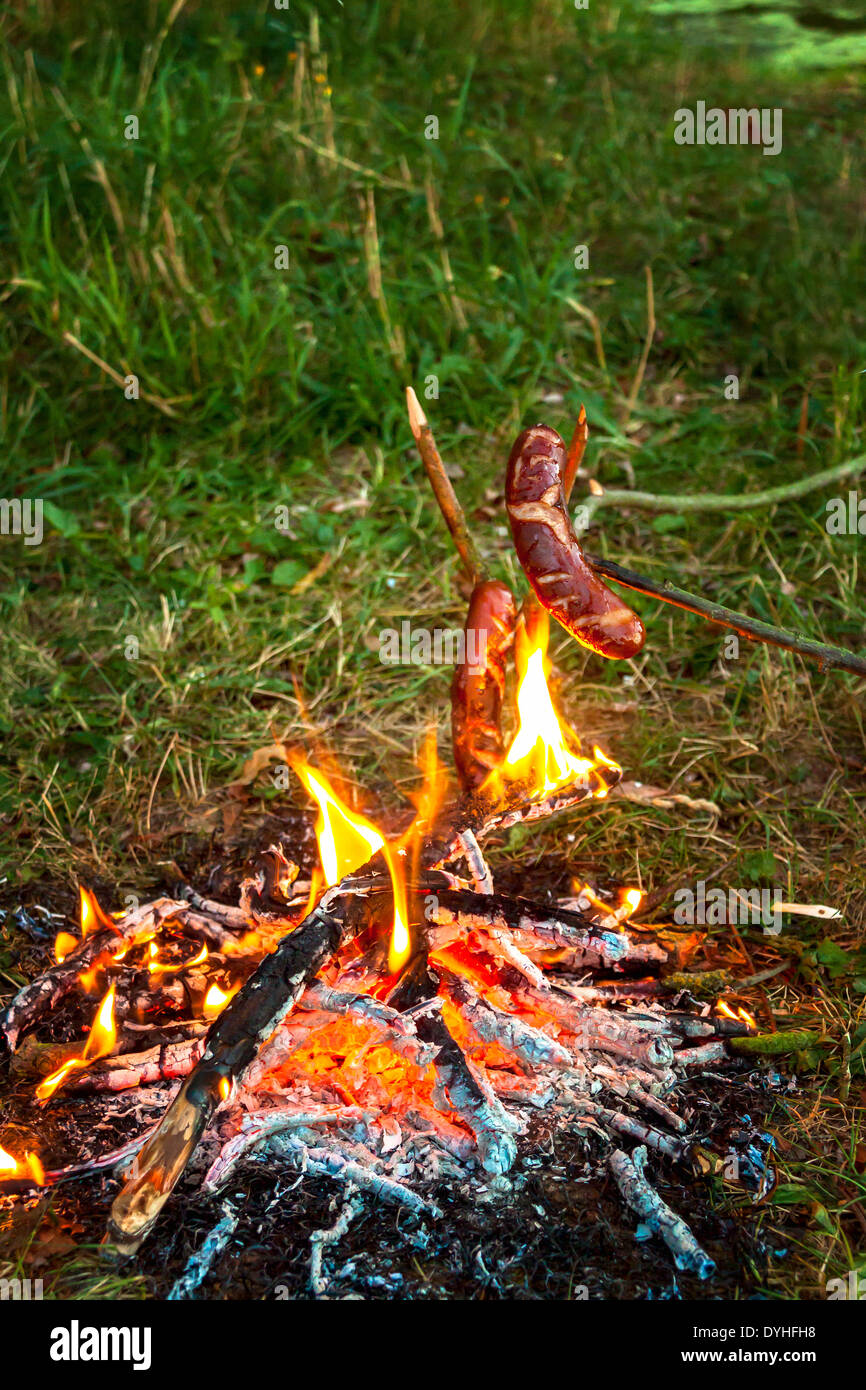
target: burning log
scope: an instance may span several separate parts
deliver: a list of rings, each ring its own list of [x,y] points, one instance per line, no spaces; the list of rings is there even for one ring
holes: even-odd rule
[[[551,987],[543,993],[524,986],[520,993],[541,1013],[555,1018],[568,1031],[569,1041],[574,1048],[584,1051],[599,1051],[618,1056],[652,1070],[668,1068],[676,1055],[668,1037],[657,1035],[649,1037],[627,1017],[613,1011],[588,1008],[579,1004],[556,987]]]
[[[644,943],[634,942],[625,933],[600,931],[593,919],[581,912],[557,907],[553,909],[526,899],[454,889],[442,889],[433,891],[432,900],[425,900],[425,917],[440,925],[457,925],[462,931],[505,932],[511,941],[529,937],[534,945],[551,946],[566,949],[571,953],[573,966],[619,966],[625,960],[656,960],[662,963],[667,959],[667,952],[651,943],[652,950],[642,950]]]
[[[330,889],[300,927],[282,940],[276,951],[265,957],[254,974],[213,1025],[202,1056],[180,1090],[155,1135],[145,1145],[132,1176],[113,1204],[109,1230],[122,1252],[134,1250],[151,1227],[180,1176],[220,1101],[227,1099],[260,1046],[280,1024],[307,986],[341,943],[362,925],[361,899],[345,889]]]
[[[158,1045],[145,1051],[106,1058],[93,1064],[85,1073],[69,1082],[67,1088],[71,1092],[117,1092],[186,1076],[199,1061],[204,1053],[204,1025],[198,1025],[201,1035],[180,1041]]]
[[[241,933],[249,929],[250,924],[249,915],[242,907],[235,907],[204,898],[189,885],[183,885],[180,890],[181,896],[199,913],[220,923],[233,934]],[[294,866],[296,878],[298,866]],[[277,852],[272,848],[269,853]],[[284,860],[287,868],[289,862]]]
[[[167,898],[161,898],[128,913],[115,924],[103,925],[85,936],[77,948],[18,992],[0,1016],[0,1029],[10,1050],[14,1050],[21,1033],[31,1027],[63,997],[75,989],[83,972],[116,959],[125,944],[148,939],[155,935],[161,925],[184,909],[186,905]],[[85,913],[83,908],[82,915],[84,928]]]
[[[624,1199],[653,1232],[659,1233],[673,1255],[677,1269],[693,1271],[702,1279],[709,1278],[715,1267],[714,1262],[702,1249],[685,1223],[665,1203],[648,1182],[644,1170],[647,1157],[646,1147],[639,1146],[630,1157],[620,1149],[609,1155],[608,1166]]]

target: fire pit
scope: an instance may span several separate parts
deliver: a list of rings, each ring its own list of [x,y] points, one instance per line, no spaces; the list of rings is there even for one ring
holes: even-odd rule
[[[295,769],[318,806],[319,872],[302,884],[288,844],[274,843],[242,888],[238,907],[206,900],[191,889],[113,918],[82,888],[80,940],[60,933],[56,964],[15,996],[0,1023],[10,1047],[82,987],[101,994],[86,1044],[40,1082],[34,1101],[71,1106],[86,1091],[110,1099],[133,1088],[161,1088],[168,1099],[175,1078],[186,1078],[159,1124],[116,1151],[44,1172],[36,1155],[2,1153],[7,1185],[26,1190],[111,1166],[128,1173],[110,1218],[112,1238],[129,1253],[146,1235],[187,1163],[194,1160],[204,1191],[218,1194],[246,1163],[290,1165],[435,1219],[437,1183],[473,1174],[506,1186],[515,1164],[518,1138],[538,1112],[562,1129],[591,1131],[605,1141],[607,1163],[626,1203],[665,1240],[678,1267],[708,1276],[713,1263],[651,1187],[652,1168],[684,1160],[696,1135],[687,1118],[690,1075],[729,1063],[732,1041],[750,1032],[749,1021],[722,1018],[682,996],[662,995],[661,971],[685,963],[697,936],[634,927],[630,921],[642,898],[636,889],[608,902],[587,888],[573,898],[548,904],[497,893],[480,845],[491,831],[566,811],[591,797],[604,798],[620,771],[598,748],[590,759],[576,753],[559,727],[537,651],[526,655],[518,702],[522,718],[510,747],[529,750],[490,776],[474,794],[447,803],[443,773],[431,753],[413,824],[390,840],[348,805],[323,771],[299,759]],[[159,1044],[130,1049],[136,1037]]]

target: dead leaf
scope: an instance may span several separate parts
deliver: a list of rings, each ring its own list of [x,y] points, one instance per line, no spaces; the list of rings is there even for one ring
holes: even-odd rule
[[[261,748],[256,749],[244,763],[240,775],[228,785],[236,787],[248,785],[254,781],[258,775],[274,761],[288,763],[288,752],[286,746],[279,741]]]
[[[320,561],[299,580],[290,588],[290,594],[294,596],[302,593],[326,573],[336,557],[334,552],[326,552]]]

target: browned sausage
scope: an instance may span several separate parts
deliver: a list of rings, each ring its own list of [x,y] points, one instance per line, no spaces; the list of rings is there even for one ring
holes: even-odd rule
[[[516,441],[509,457],[506,481],[506,502],[516,551],[538,601],[583,645],[608,658],[633,657],[642,648],[646,633],[638,616],[598,578],[586,561],[570,523],[561,479],[567,453],[561,437],[548,426],[538,425],[525,430]]]
[[[513,640],[516,606],[512,594],[503,583],[487,580],[476,585],[470,599],[465,628],[464,660],[457,665],[452,686],[452,739],[455,763],[461,783],[466,788],[474,788],[480,785],[492,769],[498,766],[504,754],[503,738],[500,724],[507,654]]]

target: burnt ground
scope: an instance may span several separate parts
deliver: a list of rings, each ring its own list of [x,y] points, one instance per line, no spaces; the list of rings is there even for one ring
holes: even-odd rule
[[[724,1079],[703,1078],[689,1090],[702,1144],[687,1167],[653,1155],[650,1166],[658,1191],[685,1220],[717,1264],[716,1275],[706,1283],[676,1270],[661,1240],[636,1241],[636,1223],[605,1170],[600,1139],[556,1130],[541,1111],[522,1138],[511,1190],[499,1191],[481,1179],[441,1183],[429,1191],[444,1213],[440,1221],[425,1220],[365,1196],[362,1212],[325,1256],[332,1297],[376,1299],[721,1299],[761,1297],[785,1253],[776,1231],[765,1227],[765,1195],[756,1191],[765,1155],[772,1168],[772,1111],[789,1084],[771,1065],[757,1069],[745,1064],[731,1064]],[[118,1265],[99,1247],[118,1179],[107,1174],[78,1179],[28,1201],[0,1199],[0,1264],[44,1280],[47,1296],[164,1297],[229,1200],[239,1219],[232,1241],[201,1288],[203,1298],[240,1299],[308,1298],[311,1233],[332,1225],[342,1205],[342,1185],[252,1162],[219,1198],[201,1198],[191,1177],[175,1193],[134,1264]],[[121,1146],[155,1118],[134,1091],[113,1098],[59,1095],[44,1111],[33,1105],[31,1063],[38,1063],[38,1046],[26,1041],[13,1063],[3,1058],[1,1138],[18,1152],[33,1146],[49,1168]],[[183,875],[201,889],[236,901],[237,882],[252,858],[236,843],[215,864],[212,843],[197,842],[182,846]],[[496,882],[503,891],[541,894],[565,892],[569,873],[563,861],[545,857],[530,867],[500,867]],[[92,1012],[92,1002],[70,997],[38,1034],[41,1043],[78,1039]],[[287,821],[264,815],[255,835],[254,850],[264,846]],[[70,909],[69,894],[46,887],[32,901]],[[740,1157],[739,1176],[733,1178],[704,1152]],[[28,973],[45,960],[45,944],[33,939],[26,954]],[[295,842],[311,849],[308,820],[293,826]],[[170,891],[176,867],[172,861],[168,880],[153,888]]]

